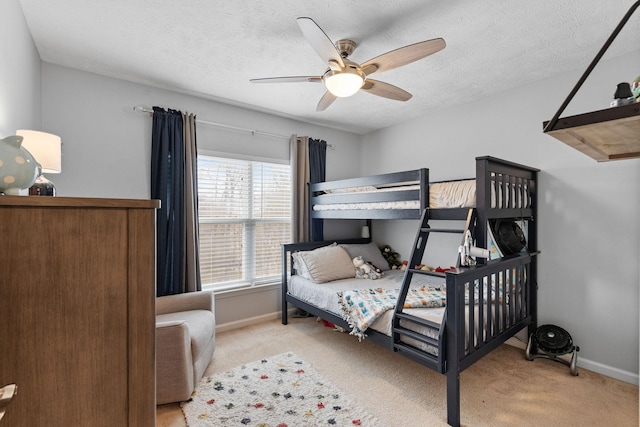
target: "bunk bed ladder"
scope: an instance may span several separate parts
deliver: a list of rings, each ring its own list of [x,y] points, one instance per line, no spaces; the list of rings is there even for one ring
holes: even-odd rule
[[[406,269],[394,313],[393,326],[393,345],[394,351],[402,352],[406,356],[422,364],[427,365],[441,373],[446,371],[444,352],[445,348],[443,340],[444,330],[440,324],[408,314],[403,312],[403,307],[414,275],[430,275],[444,277],[444,273],[435,272],[416,268],[422,261],[428,238],[431,233],[457,233],[462,234],[462,241],[469,229],[475,236],[476,212],[474,208],[469,208],[464,229],[446,228],[431,228],[429,221],[429,211],[427,207],[422,214],[420,227],[415,240],[407,270]],[[406,342],[401,338],[410,338],[428,351],[423,350]],[[417,327],[430,332],[427,334],[414,331],[410,327]],[[456,267],[460,267],[460,256],[458,260]]]

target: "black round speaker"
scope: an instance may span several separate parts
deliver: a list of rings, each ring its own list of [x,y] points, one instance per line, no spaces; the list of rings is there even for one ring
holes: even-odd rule
[[[494,226],[495,236],[496,242],[502,251],[504,255],[511,255],[519,252],[526,247],[526,238],[520,226],[514,220],[497,220]]]

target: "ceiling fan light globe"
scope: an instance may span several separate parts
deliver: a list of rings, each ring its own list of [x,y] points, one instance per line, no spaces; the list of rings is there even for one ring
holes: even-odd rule
[[[362,73],[357,70],[346,69],[342,71],[336,71],[330,70],[326,72],[323,78],[327,90],[337,97],[348,97],[353,95],[364,85],[364,77]]]

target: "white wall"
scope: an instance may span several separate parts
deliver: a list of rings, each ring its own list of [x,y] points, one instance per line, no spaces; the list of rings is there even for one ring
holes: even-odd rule
[[[360,150],[360,139],[357,135],[222,104],[194,97],[45,63],[42,67],[42,105],[43,127],[61,136],[63,143],[62,173],[48,177],[56,184],[58,196],[133,198],[150,198],[150,162],[152,118],[147,114],[132,111],[135,105],[160,106],[197,114],[197,119],[283,135],[299,134],[322,139],[335,146],[327,150],[327,175],[329,179],[344,178],[346,173],[359,173],[357,160]],[[229,327],[276,316],[280,306],[279,285],[218,295],[216,299],[216,316],[219,324]],[[250,134],[199,124],[196,129],[199,148],[221,152],[240,151],[252,151],[253,155],[265,157],[287,157],[288,139],[253,138]],[[337,233],[329,227],[328,235]]]
[[[40,130],[41,122],[40,93],[41,85],[40,81],[41,63],[27,26],[18,0],[3,0],[0,4],[0,55],[0,139],[12,135],[19,129],[31,129]]]
[[[356,159],[361,144],[357,135],[214,102],[203,99],[50,64],[44,62],[42,98],[43,125],[63,138],[63,157],[62,174],[52,177],[60,196],[142,198],[148,198],[150,194],[150,151],[152,118],[147,114],[132,111],[135,105],[168,107],[196,114],[198,119],[283,135],[299,134],[324,139],[336,147],[327,152],[327,175],[333,179],[342,177],[345,172],[354,169],[349,159]],[[266,157],[281,157],[288,147],[288,141],[269,138],[254,138],[245,133],[199,124],[197,130],[199,148],[225,152],[236,150],[241,146],[254,150],[254,155]]]
[[[639,319],[638,315],[640,242],[640,159],[599,163],[542,132],[542,122],[551,118],[585,69],[587,64],[573,72],[483,99],[471,99],[466,104],[428,113],[422,117],[364,136],[360,170],[367,174],[428,166],[433,180],[466,177],[475,175],[474,157],[490,155],[539,168],[539,248],[542,252],[539,258],[539,324],[552,323],[567,329],[580,349],[578,365],[632,382],[638,382]],[[577,114],[608,107],[617,83],[632,80],[640,73],[640,50],[636,55],[600,62],[564,115]],[[379,221],[373,225],[379,240],[391,245],[408,259],[417,221],[387,223]],[[436,264],[455,261],[455,246],[450,258],[442,259],[431,253]]]

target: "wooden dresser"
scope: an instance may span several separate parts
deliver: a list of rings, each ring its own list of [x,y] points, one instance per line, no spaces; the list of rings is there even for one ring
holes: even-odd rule
[[[127,426],[134,427],[155,426],[155,211],[159,205],[157,201],[145,200],[18,196],[0,196],[0,387],[11,382],[18,385],[17,395],[8,407],[0,426],[50,427],[87,426]]]

